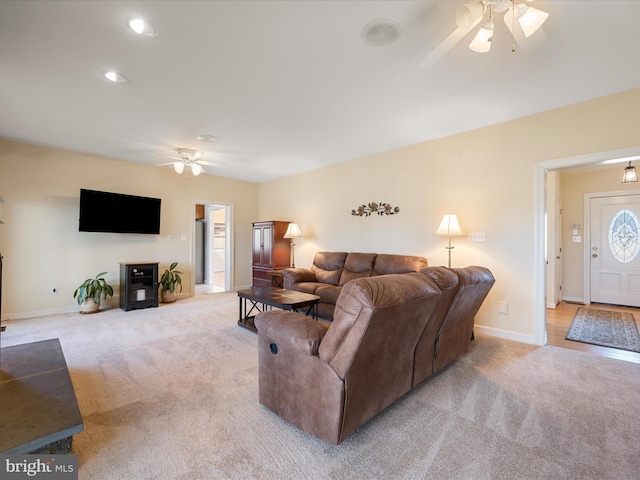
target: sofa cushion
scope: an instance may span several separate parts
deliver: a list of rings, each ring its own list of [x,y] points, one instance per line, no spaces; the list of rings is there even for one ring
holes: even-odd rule
[[[322,285],[317,288],[314,294],[320,296],[320,303],[329,303],[335,305],[343,287],[339,286],[327,285]]]
[[[344,266],[346,258],[348,254],[345,252],[317,252],[310,270],[314,273],[318,282],[334,285],[338,285]]]
[[[349,281],[357,278],[370,277],[372,274],[375,260],[378,255],[374,253],[349,253],[344,264],[344,269],[340,278],[339,285],[344,285]]]
[[[417,256],[398,255],[386,254],[380,254],[376,257],[372,276],[391,274],[418,272],[421,269],[428,266],[426,258]]]

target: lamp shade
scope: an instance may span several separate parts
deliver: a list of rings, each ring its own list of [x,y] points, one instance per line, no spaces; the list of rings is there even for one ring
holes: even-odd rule
[[[184,163],[180,161],[176,161],[173,165],[175,172],[179,174],[182,174],[184,170]]]
[[[439,235],[454,236],[463,236],[464,234],[460,226],[457,218],[457,214],[446,213],[443,216],[441,223],[438,228],[433,234]]]
[[[283,238],[294,238],[303,237],[298,225],[295,223],[289,223],[287,230]]]

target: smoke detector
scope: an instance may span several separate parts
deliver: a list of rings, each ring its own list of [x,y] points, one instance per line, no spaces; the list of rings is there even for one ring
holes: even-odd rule
[[[366,44],[372,46],[385,46],[391,44],[400,36],[401,30],[401,26],[399,22],[394,19],[388,18],[386,19],[379,19],[373,20],[366,24],[362,30],[361,37]]]

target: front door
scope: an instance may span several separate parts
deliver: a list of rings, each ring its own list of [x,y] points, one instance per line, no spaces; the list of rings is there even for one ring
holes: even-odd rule
[[[620,195],[607,197],[595,197],[590,199],[590,233],[591,243],[589,253],[591,288],[591,302],[640,307],[640,195]]]

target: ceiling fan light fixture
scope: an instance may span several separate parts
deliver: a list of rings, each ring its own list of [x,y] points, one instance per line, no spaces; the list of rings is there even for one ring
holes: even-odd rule
[[[173,163],[174,171],[179,174],[182,174],[184,170],[185,165],[184,162],[180,161],[177,161]]]
[[[196,163],[192,163],[191,162],[190,167],[194,176],[197,176],[203,172],[203,168],[198,164]]]
[[[536,9],[525,4],[518,4],[515,6],[516,12],[515,10],[516,19],[521,27],[526,37],[529,37],[539,29],[549,16],[549,14],[543,11]],[[505,16],[505,22],[506,20],[506,14]]]
[[[199,151],[194,149],[183,148],[179,148],[177,151],[180,158],[184,160],[192,161],[196,160],[202,156],[202,152]]]
[[[489,23],[482,26],[470,44],[469,43],[469,48],[474,51],[480,53],[485,53],[490,51],[491,45],[493,38],[494,27],[493,23]]]

